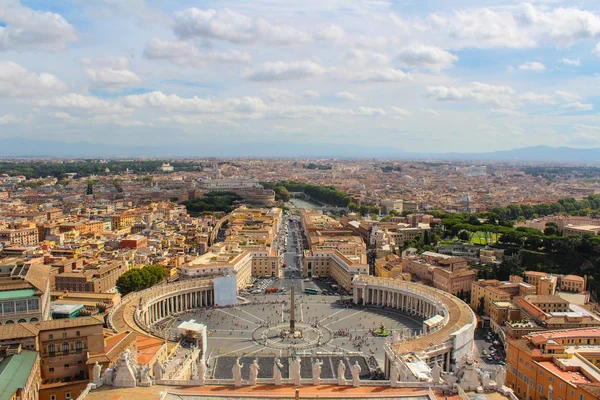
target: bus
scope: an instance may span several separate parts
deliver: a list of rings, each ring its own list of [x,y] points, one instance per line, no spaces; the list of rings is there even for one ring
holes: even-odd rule
[[[313,295],[317,295],[318,293],[319,292],[315,289],[309,288],[307,288],[303,291],[307,294]]]

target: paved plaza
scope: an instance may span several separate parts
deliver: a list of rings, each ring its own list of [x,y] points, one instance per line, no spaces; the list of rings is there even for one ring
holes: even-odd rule
[[[207,359],[209,366],[209,376],[224,378],[215,368],[231,373],[231,364],[235,357],[269,357],[271,367],[273,357],[280,358],[285,364],[290,356],[297,354],[301,356],[338,355],[349,357],[364,355],[371,370],[383,365],[385,338],[375,336],[372,332],[383,324],[387,330],[408,332],[422,330],[422,320],[394,311],[371,307],[353,306],[348,299],[341,300],[339,296],[308,295],[302,294],[296,296],[296,318],[299,329],[307,332],[307,337],[296,339],[283,339],[279,337],[280,331],[289,326],[289,295],[248,295],[249,304],[226,308],[201,309],[179,316],[175,325],[182,321],[193,319],[208,326],[208,347]],[[272,336],[268,342],[259,333],[268,330]],[[320,342],[316,341],[315,331],[324,332]],[[218,358],[224,358],[220,364]]]

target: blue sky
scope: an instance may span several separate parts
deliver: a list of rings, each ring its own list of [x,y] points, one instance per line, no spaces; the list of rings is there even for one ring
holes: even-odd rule
[[[600,147],[600,3],[596,1],[451,1],[322,0],[192,1],[124,0],[0,0],[0,138],[18,137],[97,142],[130,145],[156,145],[246,142],[332,143],[381,145],[406,151],[488,151],[542,144],[554,146]]]

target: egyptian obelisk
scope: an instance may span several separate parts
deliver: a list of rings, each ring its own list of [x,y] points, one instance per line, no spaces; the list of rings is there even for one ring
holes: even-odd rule
[[[290,333],[294,333],[295,331],[295,287],[293,283],[292,284],[291,289],[290,310]]]

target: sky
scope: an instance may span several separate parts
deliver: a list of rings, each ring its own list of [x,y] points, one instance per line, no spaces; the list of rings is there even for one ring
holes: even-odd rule
[[[600,0],[565,1],[553,0],[524,2],[505,0],[469,1],[304,0],[178,1],[138,0],[0,0],[0,138],[47,139],[70,142],[87,142],[131,146],[157,146],[276,142],[293,144],[377,146],[413,152],[483,152],[539,145],[600,148]]]

